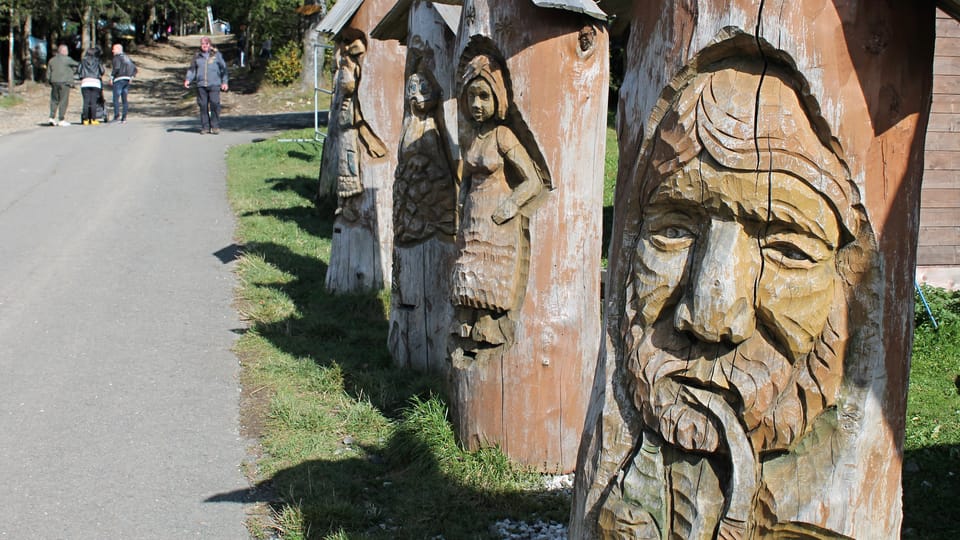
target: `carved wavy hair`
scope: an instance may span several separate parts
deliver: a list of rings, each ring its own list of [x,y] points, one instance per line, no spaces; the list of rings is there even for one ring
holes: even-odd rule
[[[768,411],[762,413],[752,438],[763,449],[784,449],[805,433],[816,416],[837,402],[848,333],[848,310],[843,308],[851,297],[850,276],[843,276],[848,261],[843,252],[865,228],[859,193],[838,150],[838,146],[822,128],[824,123],[807,105],[787,70],[737,58],[737,63],[721,62],[701,71],[680,86],[661,110],[662,117],[654,132],[644,143],[637,172],[641,181],[638,200],[641,211],[663,179],[682,169],[704,153],[724,167],[738,171],[784,172],[805,182],[820,193],[834,211],[841,226],[841,239],[837,258],[838,274],[849,283],[838,288],[832,301],[835,305],[812,352],[797,361],[790,386],[781,389]],[[622,330],[626,365],[641,366],[644,359],[638,357],[645,326],[639,313],[638,290],[632,272],[628,270]]]

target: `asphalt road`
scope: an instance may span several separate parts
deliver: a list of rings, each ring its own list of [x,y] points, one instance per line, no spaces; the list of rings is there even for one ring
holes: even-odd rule
[[[241,326],[232,307],[233,221],[225,195],[225,150],[229,145],[252,142],[281,127],[312,126],[312,118],[283,115],[271,118],[226,118],[221,135],[199,135],[196,119],[149,120],[133,118],[127,125],[44,127],[0,137],[0,487],[0,539],[246,539],[244,505],[227,494],[241,492],[248,485],[240,469],[250,443],[238,434],[239,365],[230,349]]]

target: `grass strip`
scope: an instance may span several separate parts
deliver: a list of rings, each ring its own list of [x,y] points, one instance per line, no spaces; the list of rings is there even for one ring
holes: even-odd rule
[[[467,454],[457,447],[441,393],[441,380],[394,367],[386,347],[389,296],[385,293],[330,295],[323,288],[330,251],[333,211],[318,211],[313,202],[320,148],[310,144],[282,143],[273,139],[230,149],[228,156],[230,201],[238,218],[237,240],[239,244],[237,306],[249,328],[235,345],[242,364],[245,410],[244,423],[261,442],[262,455],[250,473],[260,494],[269,502],[273,520],[252,522],[249,528],[262,538],[277,534],[288,540],[324,538],[494,538],[490,527],[499,519],[516,518],[566,521],[570,495],[540,490],[541,477],[514,466],[496,449]],[[295,139],[309,137],[312,130],[284,133],[277,138]]]

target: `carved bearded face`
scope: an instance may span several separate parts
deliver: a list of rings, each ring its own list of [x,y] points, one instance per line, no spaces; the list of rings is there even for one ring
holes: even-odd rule
[[[675,111],[665,117],[644,176],[644,202],[628,294],[627,366],[634,378],[633,391],[645,422],[671,444],[696,452],[725,451],[733,429],[748,437],[756,453],[785,449],[804,433],[816,414],[833,405],[842,370],[840,327],[845,321],[837,255],[849,233],[835,205],[815,185],[841,186],[844,182],[827,176],[843,176],[839,160],[819,141],[793,89],[777,78],[727,70],[708,75],[685,89],[675,102]],[[721,419],[720,407],[738,417],[740,426]]]

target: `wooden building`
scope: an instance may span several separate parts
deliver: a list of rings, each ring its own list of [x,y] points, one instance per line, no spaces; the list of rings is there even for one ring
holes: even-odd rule
[[[937,12],[933,94],[931,111],[925,146],[925,159],[917,256],[917,276],[919,282],[954,289],[960,287],[960,19],[960,1],[942,1]]]

